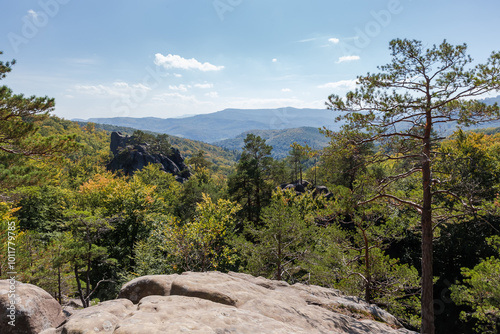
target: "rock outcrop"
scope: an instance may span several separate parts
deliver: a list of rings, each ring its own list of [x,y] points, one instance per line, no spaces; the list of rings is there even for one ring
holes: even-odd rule
[[[292,183],[280,184],[280,188],[284,190],[291,189],[295,191],[297,195],[303,194],[307,191],[312,191],[315,197],[319,195],[325,196],[325,198],[329,199],[333,198],[333,195],[326,186],[313,186],[313,184],[305,180],[298,180]]]
[[[217,333],[280,334],[301,333],[305,334],[324,333],[413,333],[403,328],[393,316],[378,307],[368,304],[357,298],[345,296],[338,290],[300,284],[289,285],[284,282],[270,280],[239,273],[224,274],[219,272],[197,273],[186,272],[181,275],[164,275],[140,277],[124,285],[117,300],[103,302],[97,305],[76,312],[63,324],[57,328],[45,330],[42,334],[81,333],[149,334],[162,333]]]
[[[107,169],[114,172],[118,171],[126,175],[131,175],[140,170],[148,164],[157,164],[161,165],[161,169],[166,172],[173,174],[179,182],[184,182],[191,174],[188,167],[185,163],[180,151],[176,148],[170,147],[168,154],[160,152],[152,152],[148,143],[137,143],[132,136],[125,136],[118,132],[112,132],[111,137],[110,149],[113,155],[111,162],[107,165]]]
[[[0,325],[0,333],[5,334],[22,334],[39,333],[46,329],[59,326],[65,319],[61,306],[51,295],[39,287],[32,285],[9,280],[0,280],[0,314],[1,318]]]

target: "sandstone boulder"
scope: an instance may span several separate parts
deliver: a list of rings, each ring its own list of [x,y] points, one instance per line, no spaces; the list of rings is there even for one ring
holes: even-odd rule
[[[47,330],[42,334],[83,333],[147,334],[164,333],[271,333],[309,333],[351,333],[413,333],[401,327],[396,318],[374,305],[369,304],[357,298],[346,296],[338,290],[300,284],[290,285],[286,283],[239,273],[224,274],[219,272],[197,273],[186,272],[181,275],[164,275],[140,277],[124,285],[119,297],[128,298],[105,302],[92,307],[76,312],[63,324],[57,328]]]
[[[170,295],[170,291],[172,282],[176,277],[178,275],[149,275],[136,278],[122,286],[122,287],[119,293],[118,298],[125,298],[131,300],[135,305],[144,297],[154,295],[166,296]]]
[[[23,334],[39,333],[46,329],[59,326],[65,319],[61,306],[51,295],[42,289],[36,286],[15,281],[5,280],[0,280],[0,314],[1,318],[0,325],[0,333],[5,334],[12,334],[16,333]],[[14,304],[15,310],[10,306]],[[15,304],[10,303],[15,300]]]

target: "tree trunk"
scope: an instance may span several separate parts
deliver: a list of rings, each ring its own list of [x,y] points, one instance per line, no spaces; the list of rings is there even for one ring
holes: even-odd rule
[[[282,252],[281,246],[282,248],[281,241],[281,232],[278,232],[278,237],[277,235],[278,241],[278,255],[277,272],[276,279],[278,280],[282,280],[282,274],[281,276],[282,270],[282,264],[281,260]],[[280,227],[281,229],[281,226]]]
[[[432,203],[431,180],[431,153],[430,135],[432,127],[432,120],[429,112],[428,112],[426,128],[425,129],[424,144],[422,160],[422,173],[423,201],[421,217],[422,239],[422,257],[421,261],[422,269],[422,286],[421,301],[422,323],[421,334],[434,334],[435,330],[434,326],[433,287],[433,240],[432,217]]]
[[[58,290],[57,297],[59,304],[62,304],[62,290],[61,273],[61,269],[59,265],[58,267],[58,276],[57,274],[58,280]]]
[[[364,242],[365,260],[365,276],[366,280],[365,285],[365,301],[369,303],[371,303],[371,272],[369,254],[369,245],[365,230],[361,229],[361,231],[363,235]]]
[[[92,245],[90,243],[89,245],[89,251],[87,259],[86,279],[86,293],[85,297],[88,303],[87,306],[89,305],[88,297],[90,294],[90,279],[91,261],[91,249]]]
[[[87,303],[84,297],[80,281],[79,279],[78,266],[76,263],[74,266],[75,279],[76,279],[78,294],[79,292],[80,300],[82,301],[82,305],[84,308],[88,307]]]

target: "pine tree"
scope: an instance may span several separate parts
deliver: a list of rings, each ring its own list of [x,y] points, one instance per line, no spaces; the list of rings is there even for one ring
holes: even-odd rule
[[[466,208],[474,211],[475,207],[468,204],[448,189],[440,187],[440,180],[434,167],[436,138],[435,132],[441,123],[454,122],[466,125],[474,124],[499,118],[500,112],[498,105],[488,106],[477,100],[471,99],[492,91],[500,91],[500,52],[492,53],[486,64],[471,66],[472,58],[466,53],[467,45],[452,46],[445,41],[439,45],[425,50],[420,41],[395,39],[389,43],[393,62],[378,68],[383,72],[358,77],[359,88],[347,94],[345,100],[336,95],[331,95],[327,104],[329,108],[346,112],[340,119],[345,120],[344,130],[346,134],[353,133],[352,141],[356,146],[369,142],[378,142],[382,144],[380,159],[399,161],[404,168],[400,173],[387,177],[381,182],[377,192],[358,204],[369,203],[379,199],[412,207],[421,216],[422,244],[422,296],[421,300],[422,314],[422,333],[434,334],[433,285],[432,265],[433,261],[433,230],[436,225],[448,220],[450,216],[443,212],[436,212],[435,198],[444,194],[465,204]],[[405,198],[391,191],[390,185],[419,174],[421,178],[420,196],[416,198]]]

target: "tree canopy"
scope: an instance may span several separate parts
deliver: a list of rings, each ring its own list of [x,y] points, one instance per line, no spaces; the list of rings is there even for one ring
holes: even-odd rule
[[[44,156],[67,151],[70,147],[69,142],[73,139],[70,137],[61,137],[60,138],[35,136],[38,129],[38,122],[45,119],[50,112],[54,110],[55,102],[53,98],[32,96],[27,98],[22,94],[13,94],[12,90],[5,86],[0,86],[0,151],[15,154],[20,154],[28,156]],[[0,61],[0,79],[5,78],[6,74],[10,72],[11,68],[15,61],[5,63]]]

